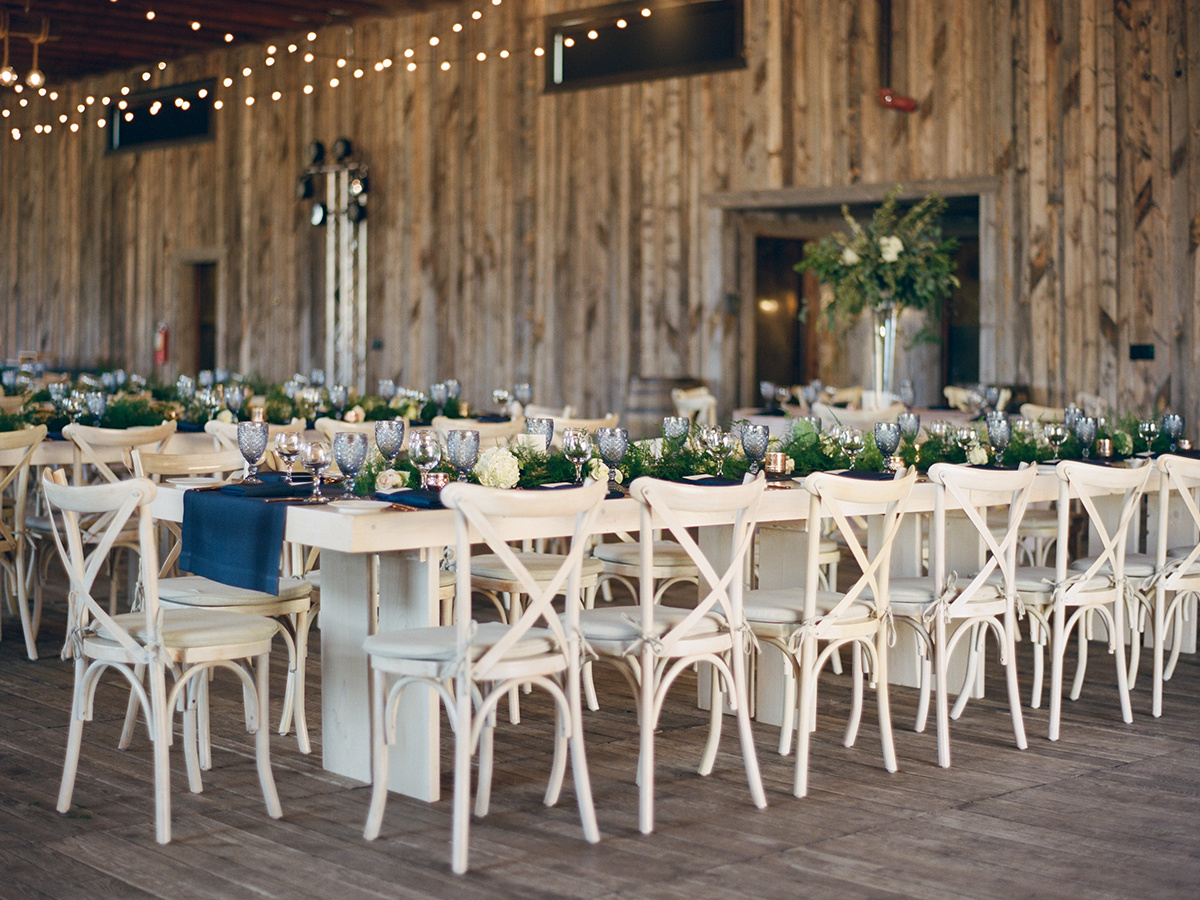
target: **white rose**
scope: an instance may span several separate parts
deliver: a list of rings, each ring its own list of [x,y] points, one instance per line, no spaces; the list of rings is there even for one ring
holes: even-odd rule
[[[879,244],[881,253],[881,257],[884,262],[893,263],[897,261],[900,253],[904,250],[902,241],[896,236],[888,236],[880,239]]]
[[[985,465],[988,461],[988,455],[986,449],[980,445],[974,445],[967,453],[967,460],[970,465]]]
[[[480,484],[491,487],[509,489],[515,487],[519,481],[520,473],[517,459],[506,446],[494,446],[484,451],[480,456],[473,471]]]
[[[841,255],[841,261],[844,265],[851,266],[860,262],[860,257],[851,247],[845,247]]]
[[[607,482],[609,475],[609,468],[600,458],[594,458],[589,462],[588,469],[588,474],[593,480]],[[615,472],[615,483],[621,483],[622,475],[618,468]]]
[[[365,412],[362,406],[356,405],[345,412],[344,417],[344,421],[348,423],[359,423],[365,421]]]
[[[402,487],[406,487],[408,482],[407,473],[399,472],[390,468],[384,470],[379,473],[376,479],[375,488],[376,492],[386,492],[393,491]]]
[[[232,424],[234,421],[233,413],[228,409],[223,409],[217,414],[216,419],[221,422],[227,424]]]

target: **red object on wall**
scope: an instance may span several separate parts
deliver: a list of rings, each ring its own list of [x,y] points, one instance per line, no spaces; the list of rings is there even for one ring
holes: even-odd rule
[[[160,322],[157,327],[154,339],[154,361],[155,365],[165,365],[168,355],[169,335],[168,328],[165,323]]]
[[[916,110],[918,104],[914,98],[899,94],[890,88],[885,87],[878,90],[878,99],[881,105],[887,108],[894,109],[905,112],[912,112]]]

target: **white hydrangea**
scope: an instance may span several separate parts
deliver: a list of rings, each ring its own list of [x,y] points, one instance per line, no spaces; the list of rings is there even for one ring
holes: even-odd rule
[[[1113,433],[1114,448],[1117,454],[1124,456],[1130,456],[1133,452],[1133,437],[1127,432],[1118,430]]]
[[[851,247],[845,247],[841,255],[841,261],[844,265],[851,266],[860,262],[860,257]]]
[[[881,257],[884,262],[893,263],[897,261],[904,248],[901,239],[893,235],[881,238],[879,242]]]
[[[967,460],[970,465],[985,465],[988,461],[988,455],[986,449],[982,446],[977,444],[971,447],[967,453]]]
[[[345,411],[343,420],[348,423],[360,423],[365,421],[365,411],[361,405],[356,405]]]
[[[233,413],[228,409],[223,409],[217,414],[216,419],[220,422],[227,424],[231,424],[235,421]]]
[[[408,486],[408,477],[407,473],[388,468],[380,472],[376,478],[375,489],[378,492],[390,492]]]
[[[609,468],[600,458],[592,458],[588,465],[588,474],[593,480],[607,482],[609,475]],[[615,483],[621,483],[622,479],[622,474],[620,470],[616,468],[615,473]]]
[[[514,488],[519,483],[520,473],[517,458],[506,446],[494,446],[482,452],[473,470],[480,484],[491,487],[506,489]]]

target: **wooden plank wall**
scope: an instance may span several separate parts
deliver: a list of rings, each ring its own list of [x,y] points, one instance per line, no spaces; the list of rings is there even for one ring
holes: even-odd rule
[[[320,363],[323,334],[323,239],[292,192],[310,140],[350,136],[371,168],[370,233],[371,378],[390,375],[419,386],[454,374],[478,403],[495,387],[528,377],[540,403],[572,403],[590,415],[623,408],[629,376],[700,374],[709,379],[726,409],[751,397],[738,318],[727,296],[738,289],[736,229],[711,198],[752,191],[1000,176],[1000,190],[986,202],[997,237],[996,296],[984,297],[985,377],[1031,385],[1036,399],[1057,404],[1086,390],[1127,409],[1169,405],[1200,422],[1200,262],[1200,6],[1187,0],[1067,0],[893,0],[893,87],[921,103],[911,116],[882,108],[875,100],[880,17],[875,0],[746,0],[745,70],[548,95],[542,94],[542,15],[591,6],[593,0],[532,0],[485,7],[481,21],[471,21],[472,3],[434,5],[427,12],[321,31],[312,46],[312,65],[284,52],[267,68],[264,46],[237,47],[173,63],[148,87],[228,75],[213,143],[106,156],[96,104],[77,117],[74,106],[139,81],[140,70],[63,86],[56,105],[37,98],[24,110],[6,92],[0,164],[0,358],[33,348],[66,365],[118,364],[149,371],[155,322],[185,333],[191,262],[218,263],[220,358],[227,365],[278,379]],[[1153,362],[1130,362],[1129,343],[1154,343]],[[56,122],[60,109],[85,124],[77,134]],[[385,56],[396,62],[379,74],[369,64]],[[54,120],[51,134],[35,135],[34,123]],[[410,46],[419,67],[408,73],[403,53]],[[369,62],[361,79],[350,74],[356,58]]]

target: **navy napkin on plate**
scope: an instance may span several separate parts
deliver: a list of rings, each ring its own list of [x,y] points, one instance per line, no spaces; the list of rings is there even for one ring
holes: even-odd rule
[[[420,509],[444,509],[438,491],[418,488],[414,489],[408,489],[387,493],[376,492],[372,495],[376,499],[414,507]]]
[[[287,483],[284,475],[277,473],[263,473],[258,476],[262,480],[260,484],[237,482],[224,485],[220,489],[222,493],[237,496],[260,498],[297,497],[302,498],[312,494],[313,486],[311,478],[301,480],[297,479],[291,484]]]
[[[493,414],[481,414],[475,417],[475,420],[481,423],[506,423],[511,421],[510,415],[491,413]]]
[[[182,546],[179,563],[180,569],[229,585],[273,594],[277,593],[284,529],[288,504],[263,502],[251,496],[232,494],[222,491],[187,490],[184,495],[184,513],[182,527]],[[300,486],[279,485],[245,486],[247,490],[260,487],[282,488],[292,492]]]
[[[743,480],[711,475],[683,479],[683,483],[706,486],[730,486],[743,484]]]

